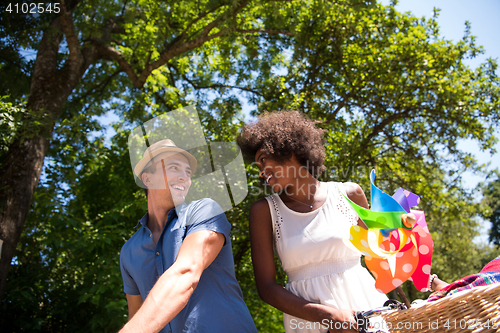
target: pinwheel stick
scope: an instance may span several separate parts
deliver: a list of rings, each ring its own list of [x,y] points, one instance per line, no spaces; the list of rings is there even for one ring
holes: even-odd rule
[[[407,306],[408,310],[411,306],[410,302],[409,301],[401,287],[402,286],[398,286],[396,289],[397,292],[403,302]]]

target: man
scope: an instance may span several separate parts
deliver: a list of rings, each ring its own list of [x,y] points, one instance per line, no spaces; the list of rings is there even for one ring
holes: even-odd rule
[[[134,172],[145,184],[149,210],[139,222],[141,226],[122,248],[120,259],[122,275],[129,311],[129,321],[120,332],[257,332],[249,312],[243,300],[241,291],[235,277],[230,237],[230,226],[220,206],[212,199],[202,199],[188,204],[183,202],[191,184],[191,176],[195,172],[197,164],[196,159],[189,153],[179,148],[170,140],[162,140],[150,146],[135,167]]]

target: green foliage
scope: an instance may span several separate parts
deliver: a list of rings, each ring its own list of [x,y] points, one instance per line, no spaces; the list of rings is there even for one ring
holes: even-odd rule
[[[500,245],[500,173],[496,170],[496,178],[487,183],[483,185],[483,193],[484,197],[483,202],[487,209],[483,216],[489,220],[492,225],[489,236],[489,240],[493,243],[498,246]]]
[[[461,174],[467,170],[482,170],[471,155],[461,152],[457,147],[458,139],[473,139],[480,142],[482,149],[492,149],[496,139],[493,134],[499,119],[499,81],[495,71],[498,65],[491,59],[475,70],[468,68],[462,60],[482,53],[468,27],[462,40],[457,43],[441,39],[435,18],[426,20],[399,13],[391,6],[385,7],[377,4],[356,10],[344,3],[311,2],[310,6],[304,8],[293,16],[296,35],[285,43],[283,69],[278,75],[262,75],[254,80],[252,88],[262,93],[262,97],[254,97],[259,109],[253,113],[258,114],[265,110],[298,109],[310,117],[321,121],[321,126],[328,130],[327,143],[327,172],[321,177],[325,180],[351,181],[359,182],[369,195],[369,171],[373,168],[377,169],[377,185],[388,192],[403,187],[421,196],[421,207],[425,212],[435,243],[433,270],[449,281],[478,271],[486,261],[494,259],[495,251],[487,245],[477,245],[472,241],[479,232],[479,225],[475,217],[482,212],[482,207],[473,201],[473,194],[462,187]],[[263,73],[267,63],[263,60],[260,64]]]
[[[17,105],[15,103],[9,102],[10,96],[0,96],[0,164],[9,149],[9,147],[16,138],[22,141],[40,133],[40,128],[44,125],[51,120],[44,111],[37,112],[28,112],[28,111],[23,104]]]
[[[22,107],[15,107],[12,103],[4,101],[6,97],[1,97],[0,102],[0,156],[3,156],[8,150],[9,145],[11,144],[19,127],[21,126],[21,120],[25,111]]]
[[[77,332],[94,331],[115,332],[125,323],[127,313],[119,265],[119,252],[122,245],[134,232],[133,228],[145,212],[146,202],[142,192],[135,186],[126,153],[126,132],[115,136],[112,148],[105,148],[98,138],[77,157],[82,166],[77,171],[48,164],[46,177],[37,190],[33,206],[27,221],[27,227],[18,246],[18,253],[12,266],[7,287],[6,299],[0,320],[5,331]],[[63,184],[52,178],[56,174],[71,182]]]
[[[327,129],[327,170],[321,180],[356,181],[369,193],[369,169],[377,168],[377,185],[388,192],[400,186],[419,194],[435,244],[433,271],[449,281],[477,271],[498,253],[488,245],[478,245],[471,241],[479,232],[476,217],[483,209],[461,185],[461,174],[467,170],[482,170],[471,156],[458,150],[457,140],[467,138],[477,140],[484,149],[491,149],[495,141],[493,130],[499,119],[499,87],[495,61],[489,60],[476,70],[465,67],[463,60],[482,52],[468,29],[459,43],[442,40],[435,19],[422,20],[372,2],[336,1],[256,1],[240,9],[242,1],[163,1],[136,0],[132,2],[89,0],[78,3],[73,15],[78,38],[82,43],[100,37],[104,23],[116,20],[118,27],[112,31],[110,46],[121,53],[138,77],[146,65],[159,59],[162,52],[175,44],[182,35],[193,39],[201,34],[204,26],[219,18],[220,23],[212,33],[224,32],[223,37],[208,40],[195,49],[181,53],[150,73],[140,90],[118,62],[106,57],[92,63],[69,98],[56,124],[40,185],[37,189],[15,259],[11,267],[0,314],[0,326],[7,332],[27,331],[50,332],[117,331],[126,320],[126,305],[118,262],[120,248],[133,233],[133,228],[146,210],[143,192],[135,185],[129,161],[127,142],[128,130],[158,115],[184,105],[195,104],[209,141],[234,142],[241,125],[245,99],[255,107],[254,116],[266,110],[299,109]],[[48,21],[33,22],[19,21],[4,32],[10,39],[0,39],[2,55],[8,48],[11,58],[0,58],[0,78],[11,76],[9,64],[16,62],[25,75],[18,84],[0,85],[0,94],[11,96],[1,100],[0,123],[2,153],[22,126],[28,126],[36,116],[16,106],[27,96],[32,63],[19,52],[20,47],[35,50]],[[281,312],[260,301],[254,284],[248,230],[248,213],[251,203],[263,196],[256,168],[247,166],[249,197],[226,214],[232,225],[232,238],[237,277],[259,332],[282,331]],[[110,142],[102,136],[104,129],[95,118],[111,111],[120,117]],[[404,288],[411,298],[424,297],[407,283]],[[57,60],[63,64],[70,54],[64,44]],[[278,270],[278,282],[285,285],[285,272]],[[486,197],[494,197],[494,190],[484,192]],[[236,8],[240,8],[237,14],[229,15]]]
[[[9,95],[8,101],[13,102],[26,98],[29,92],[31,73],[33,69],[34,60],[32,56],[31,49],[36,49],[40,36],[41,29],[45,28],[53,15],[35,15],[18,15],[10,13],[5,10],[10,3],[13,6],[17,3],[23,4],[20,0],[0,3],[0,36],[0,96]]]

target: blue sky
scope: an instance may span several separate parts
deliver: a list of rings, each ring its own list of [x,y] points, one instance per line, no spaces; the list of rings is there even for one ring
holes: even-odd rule
[[[471,34],[476,37],[476,44],[484,47],[485,54],[481,55],[474,59],[467,60],[465,63],[474,69],[488,58],[500,59],[500,0],[421,0],[400,0],[395,8],[400,12],[410,12],[417,17],[432,17],[434,8],[441,9],[437,20],[440,28],[440,33],[444,38],[457,42],[463,37],[465,29],[465,22],[469,21],[471,25]],[[482,152],[477,144],[471,140],[465,141],[460,141],[460,148],[475,155],[477,159],[480,163],[490,163],[489,171],[496,168],[500,169],[500,153],[497,152],[493,157],[489,152]],[[475,188],[479,182],[484,181],[484,177],[468,173],[464,178],[464,185],[470,188]],[[381,3],[385,5],[389,4],[390,0],[382,0]],[[496,138],[500,137],[499,127],[497,127]],[[494,147],[500,152],[500,142]],[[500,69],[497,69],[497,74],[500,75]]]

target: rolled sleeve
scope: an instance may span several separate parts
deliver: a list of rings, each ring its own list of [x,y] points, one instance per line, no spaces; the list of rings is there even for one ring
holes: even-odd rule
[[[225,238],[225,244],[229,243],[230,231],[231,226],[221,207],[214,200],[208,199],[203,199],[193,205],[191,213],[187,216],[191,217],[186,222],[186,236],[197,231],[207,230],[217,232],[223,234]]]

